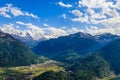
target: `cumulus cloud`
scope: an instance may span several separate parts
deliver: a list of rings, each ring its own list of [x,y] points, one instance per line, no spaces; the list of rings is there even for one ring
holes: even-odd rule
[[[120,0],[117,0],[116,5],[115,5],[117,9],[120,9]]]
[[[13,34],[11,35],[16,35],[21,37],[26,38],[30,35],[31,38],[32,36],[33,40],[37,40],[45,38],[47,39],[56,38],[60,36],[64,36],[78,32],[83,32],[83,30],[79,29],[72,27],[74,28],[69,28],[65,29],[67,28],[64,28],[60,27],[62,28],[50,27],[52,26],[46,27],[42,27],[34,25],[31,23],[26,23],[19,21],[17,21],[16,24],[8,23],[10,24],[2,24],[4,25],[0,26],[0,30],[6,33]],[[20,27],[24,27],[23,26],[27,27],[21,30]],[[17,28],[18,26],[19,24],[19,28]]]
[[[104,3],[107,1],[103,0],[99,0],[101,1],[93,0],[79,0],[79,7],[86,6],[90,8],[100,8],[103,4]]]
[[[105,25],[101,27],[96,26],[92,26],[86,27],[86,32],[87,32],[94,35],[99,34],[107,33],[111,33],[116,35],[120,35],[120,17],[116,17],[118,18],[113,18],[101,20],[99,20],[101,21],[97,20],[93,23]]]
[[[40,27],[32,24],[30,23],[26,23],[18,21],[15,23],[20,25],[19,26],[20,27],[24,26],[27,27],[23,30],[22,28],[22,30],[18,28],[17,27],[16,29],[17,25],[13,24],[9,23],[11,24],[3,24],[0,28],[0,30],[6,33],[12,34],[13,35],[17,35],[22,37],[25,38],[29,35],[28,34],[35,40],[38,40],[44,38],[48,39],[52,38],[56,38],[56,37],[68,35],[67,32],[68,31],[63,30],[65,29],[52,27],[42,28]]]
[[[1,15],[7,18],[11,18],[11,16],[6,13],[10,11],[6,8],[8,7],[1,7],[0,10],[0,15]]]
[[[83,13],[81,11],[77,10],[73,10],[70,12],[74,15],[79,17],[83,15]]]
[[[89,26],[91,27],[86,27],[86,31],[91,34],[93,35],[107,33],[111,33],[116,35],[120,35],[120,27],[119,29],[120,26],[115,27],[113,28],[114,27],[109,27],[99,28],[95,26]]]
[[[88,23],[89,22],[88,19],[89,21],[88,15],[83,16],[85,17],[72,18],[72,21],[77,22],[79,22],[84,23],[84,22]]]
[[[120,14],[118,10],[120,10],[119,3],[120,5],[120,1],[118,0],[117,1],[115,4],[111,1],[110,3],[110,1],[102,0],[99,1],[95,0],[79,0],[78,4],[79,4],[78,8],[81,9],[84,9],[82,8],[85,7],[87,8],[84,8],[85,10],[84,11],[86,12],[82,12],[79,10],[72,10],[72,14],[75,16],[79,16],[76,18],[72,18],[73,21],[76,21],[83,22],[82,19],[85,18],[89,18],[86,20],[89,20],[84,22],[91,22],[89,23],[94,24],[95,24],[99,22],[100,23],[101,22],[103,24],[102,22],[106,20],[114,18],[112,19],[116,18],[117,20],[119,16],[120,18]],[[83,15],[87,15],[84,17],[80,17]]]
[[[51,38],[56,38],[56,37],[68,35],[66,31],[60,28],[50,27],[48,28],[43,28],[44,32],[45,32],[46,38],[50,39]]]
[[[9,12],[15,16],[17,16],[24,15],[24,14],[19,8],[15,7],[14,8],[12,4],[7,4],[6,6]]]
[[[82,23],[86,22],[87,24],[88,20],[88,15],[84,14],[79,10],[72,10],[71,13],[75,16],[77,17],[71,19],[72,21],[77,22],[82,22]]]
[[[60,6],[68,8],[73,7],[71,4],[66,4],[61,1],[57,3],[60,5]]]
[[[6,4],[6,6],[0,7],[0,15],[7,18],[11,18],[12,17],[11,14],[15,17],[20,16],[26,16],[38,19],[40,18],[38,16],[28,12],[24,11],[23,12],[20,8],[16,7],[15,7],[11,4]]]
[[[78,6],[76,10],[76,8],[71,11],[71,12],[74,16],[71,17],[71,20],[75,22],[86,23],[86,26],[90,26],[91,27],[86,27],[86,30],[83,30],[92,34],[103,33],[107,32],[115,34],[120,34],[119,31],[120,31],[119,27],[120,28],[119,24],[120,26],[120,0],[116,0],[116,2],[111,1],[107,0],[99,0],[101,1],[95,0],[79,0],[78,2]],[[97,27],[99,25],[101,25],[101,27]],[[96,25],[96,28],[95,26],[93,25]]]

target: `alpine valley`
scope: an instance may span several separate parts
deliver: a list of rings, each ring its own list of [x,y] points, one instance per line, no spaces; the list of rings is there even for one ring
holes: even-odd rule
[[[27,45],[29,41],[25,42],[23,38],[5,33],[1,31],[0,34],[0,80],[32,80],[30,79],[37,80],[119,80],[120,68],[120,38],[119,36],[108,33],[97,35],[93,35],[86,33],[79,32],[77,33],[50,39],[44,39],[41,41],[36,41],[31,44],[35,45],[31,47],[31,45]]]
[[[120,0],[0,0],[0,80],[120,80]]]

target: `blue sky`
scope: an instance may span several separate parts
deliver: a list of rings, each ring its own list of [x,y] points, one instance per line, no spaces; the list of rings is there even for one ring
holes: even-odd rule
[[[51,32],[50,34],[52,35],[59,36],[73,33],[78,32],[85,32],[90,33],[96,35],[94,34],[106,33],[110,33],[108,32],[115,34],[120,35],[120,28],[119,30],[120,24],[120,0],[23,0],[1,0],[0,3],[0,26],[1,30],[5,32],[10,31],[8,32],[13,34],[17,33],[17,35],[20,30],[21,32],[27,30],[31,35],[32,33],[28,30],[30,30],[34,33],[33,27],[37,27],[39,28],[39,34],[48,34],[46,33]],[[17,31],[13,33],[14,32],[12,30]],[[37,34],[36,32],[33,36]],[[7,28],[6,30],[6,26],[8,26]],[[59,32],[58,34],[55,32]],[[22,33],[25,34],[25,33],[26,32]],[[32,25],[27,25],[30,24]],[[8,29],[9,27],[9,31]],[[41,29],[41,33],[40,31]]]
[[[30,21],[26,20],[23,20],[25,19],[18,17],[20,18],[15,18],[11,20],[9,18],[9,20],[4,18],[4,17],[1,16],[0,18],[2,19],[6,19],[3,22],[4,23],[6,23],[6,20],[9,22],[18,20],[21,21],[34,23],[38,25],[39,25],[43,26],[41,25],[46,22],[47,23],[52,26],[59,27],[65,26],[67,25],[71,26],[71,21],[68,19],[66,19],[66,20],[62,18],[62,14],[71,14],[67,11],[74,9],[72,8],[68,8],[70,9],[63,7],[59,6],[58,3],[58,2],[62,0],[35,0],[37,1],[31,0],[30,1],[28,0],[23,1],[19,0],[1,0],[0,7],[2,7],[6,5],[7,4],[11,4],[16,7],[20,8],[22,11],[26,11],[32,13],[36,15],[40,18],[40,22],[39,24],[39,20],[31,19],[29,18]],[[64,3],[68,3],[69,1],[69,4],[73,4],[73,6],[75,2],[78,2],[78,0],[64,0]],[[74,25],[76,24],[75,22]]]

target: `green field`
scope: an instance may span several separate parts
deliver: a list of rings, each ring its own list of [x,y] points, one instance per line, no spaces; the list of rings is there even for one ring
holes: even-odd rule
[[[25,77],[23,76],[27,76],[29,78],[30,77],[34,77],[39,75],[43,73],[43,72],[50,71],[51,70],[56,72],[59,71],[63,71],[64,69],[58,65],[61,65],[61,63],[54,61],[49,61],[44,63],[38,64],[36,64],[28,66],[13,67],[4,68],[0,68],[0,80],[1,80],[6,77],[12,77],[10,76],[18,78],[17,80],[19,80],[21,77],[21,79]]]
[[[117,77],[113,77],[109,78],[111,77],[105,78],[102,80],[120,80],[120,76],[115,76]]]

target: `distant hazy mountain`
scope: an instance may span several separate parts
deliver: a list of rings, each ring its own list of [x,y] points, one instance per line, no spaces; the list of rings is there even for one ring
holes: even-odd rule
[[[91,34],[83,33],[79,32],[79,33],[72,34],[68,36],[65,36],[57,38],[44,41],[41,42],[35,47],[33,49],[34,52],[39,55],[43,55],[51,58],[54,59],[62,61],[67,61],[67,62],[75,59],[80,57],[81,56],[85,55],[89,53],[91,53],[101,48],[106,45],[110,42],[114,40],[119,38],[119,36],[113,35],[109,33],[105,34],[98,35],[94,36],[90,35]]]
[[[37,46],[38,43],[47,39],[44,38],[39,39],[41,40],[33,40],[33,38],[29,35],[25,38],[20,36],[14,35],[12,35],[12,36],[24,44],[30,48],[35,47],[33,46]]]
[[[36,58],[35,54],[32,53],[28,48],[29,47],[27,47],[23,44],[15,39],[15,38],[8,34],[0,32],[0,67],[14,66],[18,66],[29,65],[32,63],[35,63],[34,60]]]
[[[29,31],[25,31],[13,30],[8,29],[4,28],[6,29],[1,28],[0,30],[6,33],[10,34],[24,43],[31,48],[32,48],[38,44],[38,43],[42,41],[47,40],[54,38],[56,38],[63,35],[64,36],[67,34],[60,34],[60,35],[57,33],[50,33],[48,32],[47,34],[47,32],[43,34],[40,32],[37,34],[36,34],[33,32]],[[80,36],[83,37],[81,36],[86,37],[90,37],[91,36],[95,38],[97,38],[95,39],[101,42],[107,42],[112,41],[110,40],[118,36],[114,35],[113,35],[109,33],[102,34],[93,36],[89,34],[83,33],[82,32]]]
[[[0,29],[1,32],[7,33],[11,35],[17,39],[25,44],[30,48],[32,48],[32,47],[37,45],[38,42],[42,41],[47,39],[45,35],[35,35],[32,33],[26,31],[26,32],[15,31],[11,31],[8,29],[9,30],[4,30]]]
[[[40,42],[33,50],[38,54],[47,56],[51,56],[57,54],[57,55],[65,51],[65,52],[70,51],[76,51],[74,52],[81,54],[79,55],[83,55],[92,50],[93,47],[97,47],[98,44],[99,46],[99,42],[95,40],[94,40],[93,36],[92,36],[89,34],[79,33],[75,33],[77,34],[72,34],[68,36],[61,37],[54,39],[52,39]]]
[[[95,35],[94,37],[95,39],[101,42],[105,43],[106,42],[110,42],[119,38],[120,38],[120,36],[115,35],[110,33],[103,33],[105,34]]]

